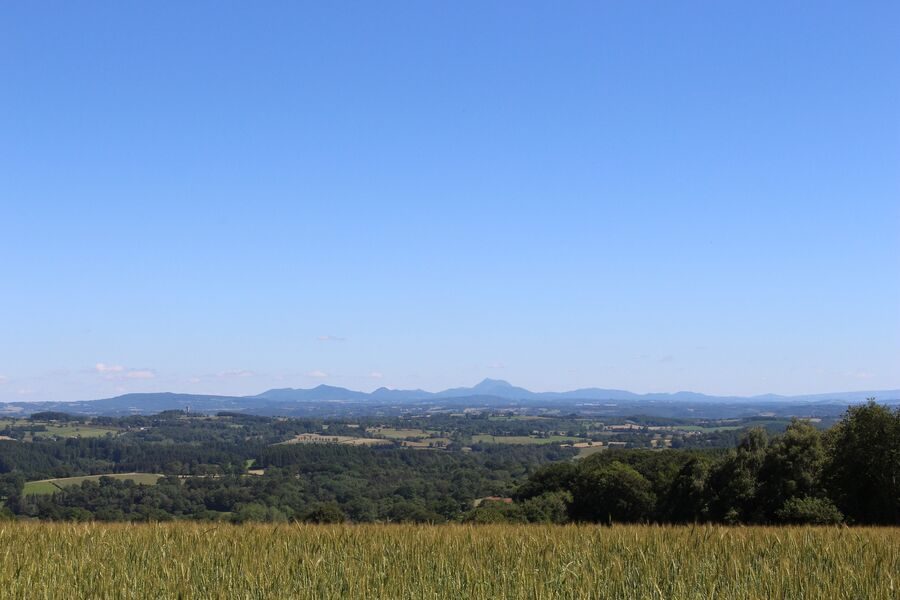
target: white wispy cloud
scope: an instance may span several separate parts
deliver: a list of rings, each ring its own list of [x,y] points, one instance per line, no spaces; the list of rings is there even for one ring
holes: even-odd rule
[[[148,369],[130,369],[125,372],[124,377],[128,379],[151,379],[156,377],[155,371]]]
[[[869,371],[864,370],[860,370],[851,374],[852,377],[856,379],[863,380],[872,379],[876,375]]]
[[[328,374],[323,371],[319,370],[313,370],[305,374],[309,377],[318,378],[327,378]]]
[[[317,337],[317,341],[324,342],[343,342],[347,341],[347,338],[338,336],[330,335],[321,335]]]
[[[502,369],[506,368],[506,364],[501,361],[496,361],[485,365],[490,369]]]
[[[242,369],[237,369],[233,370],[229,370],[218,373],[218,377],[222,378],[243,377],[251,377],[256,375],[256,373],[250,370]]]
[[[9,378],[5,376],[1,375],[0,376],[0,384],[4,384],[8,382],[9,380]]]
[[[104,378],[111,381],[125,379],[152,379],[156,377],[156,373],[154,370],[145,368],[127,368],[121,365],[102,363],[96,363],[94,370]]]
[[[369,373],[368,377],[372,378],[373,379],[381,379],[385,376],[380,372],[376,371],[373,371]]]

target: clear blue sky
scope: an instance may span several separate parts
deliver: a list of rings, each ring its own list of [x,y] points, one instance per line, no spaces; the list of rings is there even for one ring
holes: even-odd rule
[[[369,390],[379,386],[439,389],[495,376],[537,390],[600,386],[644,392],[690,390],[712,393],[796,393],[900,387],[900,3],[820,2],[361,3],[5,2],[0,5],[0,400],[83,399],[147,390],[241,393],[325,383]]]

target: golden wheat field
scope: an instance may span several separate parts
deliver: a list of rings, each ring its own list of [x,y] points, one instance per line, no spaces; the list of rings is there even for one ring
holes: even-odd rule
[[[0,523],[0,595],[4,598],[355,598],[420,599],[501,598],[530,599],[573,598],[809,598],[900,598],[900,528],[734,528],[714,526],[512,526],[314,525],[92,524]]]

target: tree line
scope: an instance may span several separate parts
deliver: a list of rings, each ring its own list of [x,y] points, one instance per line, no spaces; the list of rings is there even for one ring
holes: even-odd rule
[[[481,452],[458,453],[321,444],[276,445],[252,449],[255,468],[265,469],[264,475],[249,475],[244,468],[217,470],[203,463],[189,465],[183,461],[228,459],[235,466],[239,456],[207,449],[170,444],[154,444],[137,460],[126,451],[121,456],[124,465],[150,467],[142,471],[171,473],[152,486],[105,477],[66,487],[53,494],[24,494],[24,476],[13,471],[0,476],[0,499],[5,498],[7,516],[57,520],[152,521],[177,519],[247,521],[278,521],[430,522],[437,523],[458,520],[471,508],[475,498],[491,495],[508,495],[536,466],[572,457],[572,450],[551,446],[497,446]],[[110,453],[105,444],[115,440],[98,440],[88,446],[107,457]],[[53,461],[28,463],[45,471]]]
[[[475,522],[526,521],[637,522],[681,523],[703,522],[759,524],[770,523],[797,524],[900,524],[900,408],[893,411],[870,400],[867,404],[849,408],[841,421],[824,433],[804,421],[794,420],[782,435],[771,439],[763,429],[751,429],[733,450],[723,453],[687,451],[620,451],[595,454],[579,462],[558,463],[538,469],[517,489],[515,504],[489,503],[466,516]]]
[[[900,411],[871,402],[850,409],[836,425],[823,432],[804,421],[794,420],[783,434],[772,437],[763,429],[750,429],[733,449],[610,450],[573,461],[574,449],[555,446],[483,446],[468,452],[438,452],[312,444],[272,445],[283,436],[322,427],[314,422],[236,416],[213,420],[185,419],[177,414],[127,418],[128,435],[105,438],[0,442],[0,516],[63,520],[108,520],[227,519],[235,522],[305,520],[317,521],[514,522],[801,523],[900,524]],[[155,487],[107,478],[67,487],[49,495],[25,495],[25,480],[134,471],[166,474]],[[247,464],[266,471],[262,476],[248,475]],[[484,500],[475,508],[476,499],[497,495],[501,501]]]

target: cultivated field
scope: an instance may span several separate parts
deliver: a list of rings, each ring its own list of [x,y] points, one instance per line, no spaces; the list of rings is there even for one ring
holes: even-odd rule
[[[255,525],[233,526],[205,524],[130,525],[22,523],[0,523],[0,596],[16,598],[375,598],[402,599],[698,598],[887,599],[900,597],[900,528],[751,528],[619,526],[557,526]]]
[[[23,491],[24,495],[30,495],[53,494],[68,486],[79,485],[84,481],[97,481],[102,477],[108,477],[120,480],[131,480],[138,484],[153,485],[163,476],[159,474],[139,473],[118,473],[112,474],[72,477],[41,480],[26,482]]]
[[[30,432],[26,436],[30,441],[31,437],[30,428],[43,429],[33,433],[33,437],[40,438],[72,438],[76,437],[87,438],[105,437],[108,433],[115,435],[121,432],[117,428],[103,427],[80,423],[61,423],[40,421],[20,420],[1,418],[0,423],[0,430],[9,427],[23,427]]]
[[[432,437],[434,433],[423,429],[407,428],[378,427],[370,430],[373,433],[378,434],[390,439],[402,439],[423,438]]]
[[[117,429],[70,423],[60,424],[45,423],[46,431],[40,431],[35,433],[35,437],[61,437],[65,438],[76,437],[89,438],[102,437],[108,434],[115,434],[119,433]]]
[[[546,444],[565,443],[581,441],[581,438],[568,436],[553,435],[548,437],[526,436],[497,436],[486,434],[477,434],[472,436],[472,443],[522,444]]]
[[[324,435],[313,433],[306,433],[304,434],[299,434],[292,439],[279,443],[282,444],[342,444],[356,446],[368,446],[387,445],[393,442],[384,439],[370,438],[364,438],[348,436],[332,435]]]

